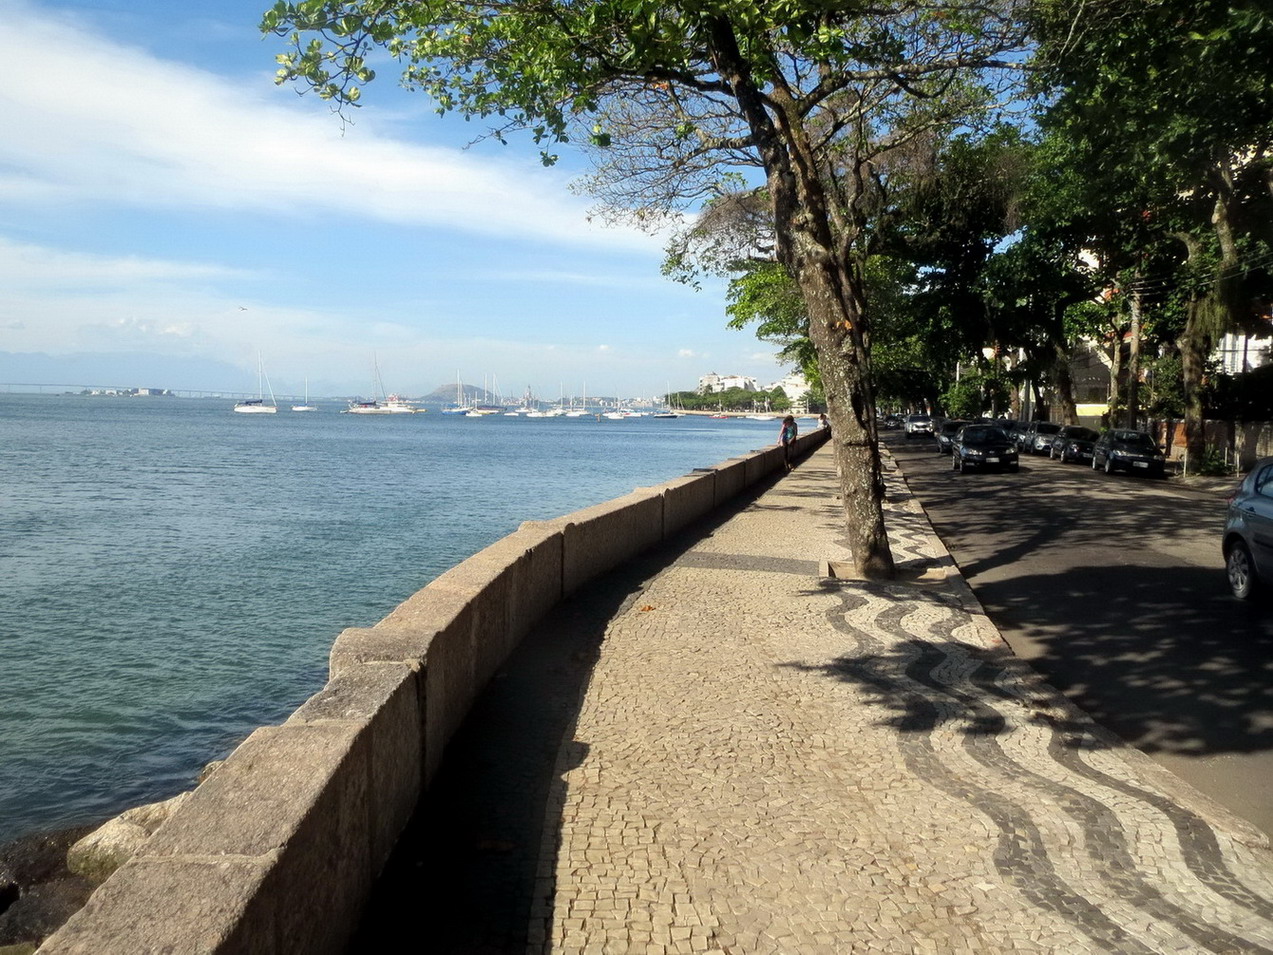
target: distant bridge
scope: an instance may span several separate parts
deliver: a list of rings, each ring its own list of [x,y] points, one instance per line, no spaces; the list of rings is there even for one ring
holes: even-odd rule
[[[77,395],[84,391],[104,392],[115,392],[125,396],[141,389],[154,393],[158,396],[167,395],[190,398],[218,398],[235,399],[256,397],[255,393],[220,390],[165,389],[131,385],[107,385],[74,383],[0,382],[0,391],[24,393],[69,393]],[[275,397],[286,398],[300,397],[289,395],[279,395]]]

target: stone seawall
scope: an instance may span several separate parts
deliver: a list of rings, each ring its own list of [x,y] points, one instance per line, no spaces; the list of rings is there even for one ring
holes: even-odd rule
[[[440,763],[444,749],[483,687],[534,623],[565,595],[682,529],[782,467],[782,450],[773,446],[550,521],[530,522],[438,577],[372,627],[343,630],[332,647],[329,682],[280,725],[258,728],[191,795],[135,856],[99,887],[85,906],[38,950],[45,955],[168,952],[231,953],[333,953],[342,951],[384,862]],[[827,440],[827,430],[815,430],[797,439],[801,456]]]

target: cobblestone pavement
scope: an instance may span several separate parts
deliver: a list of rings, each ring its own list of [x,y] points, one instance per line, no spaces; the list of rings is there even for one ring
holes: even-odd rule
[[[890,541],[904,572],[894,583],[863,582],[832,575],[848,560],[831,451],[826,446],[643,583],[643,589],[610,617],[548,790],[529,933],[530,953],[701,953],[808,955],[851,952],[1273,952],[1273,860],[1264,837],[1092,724],[1011,655],[957,572],[898,472],[888,473]]]

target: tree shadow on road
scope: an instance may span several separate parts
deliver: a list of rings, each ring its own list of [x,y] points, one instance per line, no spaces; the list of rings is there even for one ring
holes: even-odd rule
[[[1031,575],[977,585],[976,592],[994,620],[1008,621],[1027,635],[1032,643],[1030,664],[1095,718],[1144,751],[1195,755],[1273,750],[1273,628],[1269,627],[1268,608],[1242,604],[1226,595],[1223,570],[1128,565],[1119,567],[1075,568],[1056,574]]]

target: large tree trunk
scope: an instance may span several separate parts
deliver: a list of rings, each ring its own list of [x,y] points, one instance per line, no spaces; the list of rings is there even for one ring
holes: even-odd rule
[[[1121,326],[1116,325],[1112,333],[1112,343],[1110,353],[1110,381],[1108,405],[1108,426],[1112,428],[1118,428],[1122,404],[1121,398],[1123,393],[1122,389],[1123,383],[1122,347],[1123,343]]]
[[[809,313],[811,338],[817,351],[825,391],[849,540],[858,574],[873,578],[892,577],[894,565],[882,513],[884,491],[868,356],[860,353],[851,330],[859,315],[847,314],[831,276],[810,262],[797,275]]]
[[[1198,318],[1197,313],[1202,305],[1199,299],[1189,302],[1185,332],[1178,339],[1177,344],[1181,356],[1183,384],[1185,399],[1184,418],[1186,453],[1185,464],[1187,473],[1196,473],[1203,463],[1205,452],[1204,410],[1202,398],[1202,385],[1207,354],[1210,350],[1210,344],[1205,337],[1197,333]]]
[[[707,20],[712,57],[747,122],[765,169],[774,215],[777,256],[794,277],[804,298],[826,397],[846,519],[846,532],[857,572],[866,577],[892,577],[894,564],[883,520],[883,488],[869,360],[869,329],[864,309],[863,285],[850,260],[855,227],[844,209],[832,205],[801,112],[780,85],[762,96],[747,60],[741,54],[730,22],[722,16]]]
[[[1054,368],[1054,390],[1059,407],[1060,423],[1064,425],[1074,425],[1078,423],[1076,403],[1073,394],[1073,380],[1070,367],[1072,356],[1070,351],[1063,342],[1055,345],[1056,361]]]

